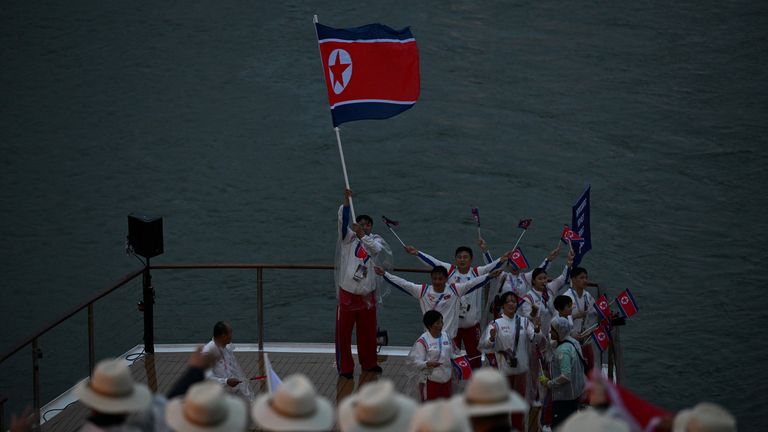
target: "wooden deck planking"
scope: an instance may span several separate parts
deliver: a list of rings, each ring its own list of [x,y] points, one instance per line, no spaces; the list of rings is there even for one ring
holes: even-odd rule
[[[378,360],[383,370],[383,374],[374,374],[361,371],[358,363],[353,381],[338,376],[335,367],[335,355],[331,353],[292,353],[268,351],[269,358],[276,373],[283,379],[292,374],[302,373],[308,376],[315,386],[319,394],[329,399],[335,406],[345,397],[351,394],[364,384],[382,377],[391,379],[399,392],[413,396],[413,383],[406,375],[406,356],[379,355]],[[153,392],[163,394],[167,393],[175,381],[186,369],[187,360],[190,353],[178,352],[149,354],[134,363],[130,369],[135,380],[148,385]],[[45,431],[67,432],[79,430],[89,413],[88,408],[76,401],[41,427]],[[263,356],[258,352],[235,352],[236,357],[247,375],[252,376],[265,375]],[[252,381],[252,389],[258,394],[267,392],[266,380]]]

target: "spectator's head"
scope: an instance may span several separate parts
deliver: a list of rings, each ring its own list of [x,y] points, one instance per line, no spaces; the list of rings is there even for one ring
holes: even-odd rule
[[[588,282],[588,273],[586,269],[582,267],[576,267],[571,270],[570,275],[571,285],[574,289],[581,290],[586,289]]]
[[[458,246],[455,251],[455,264],[463,274],[469,268],[472,262],[473,258],[473,252],[471,248],[467,246]]]
[[[544,268],[539,267],[533,270],[531,280],[531,285],[538,290],[542,291],[547,284],[548,280],[547,274]]]
[[[411,399],[396,392],[392,381],[385,379],[380,379],[369,383],[360,388],[358,392],[341,401],[338,410],[338,424],[341,432],[401,432],[407,430],[417,406],[416,402]]]
[[[558,342],[562,341],[567,337],[568,337],[572,329],[572,324],[567,318],[560,316],[551,319],[551,333],[552,339],[558,341]]]
[[[472,430],[467,414],[460,405],[451,402],[447,400],[436,400],[424,404],[416,410],[409,430],[412,432],[471,432]]]
[[[450,402],[456,404],[467,413],[475,430],[488,430],[494,427],[506,426],[508,431],[511,426],[510,421],[510,413],[524,413],[528,411],[528,405],[522,397],[510,389],[506,378],[496,369],[486,367],[474,371],[464,393],[454,396]]]
[[[519,299],[515,293],[510,291],[503,293],[500,297],[500,303],[504,314],[509,317],[514,317],[517,309]]]
[[[373,224],[373,220],[370,216],[365,214],[361,214],[356,217],[356,221],[361,227],[366,235],[370,234],[372,229]]]
[[[673,432],[736,432],[737,429],[735,417],[723,407],[717,404],[706,402],[701,402],[691,409],[686,409],[679,412],[675,417],[674,421]]]
[[[333,409],[329,401],[322,397],[317,395],[315,388],[306,376],[299,373],[286,378],[274,393],[263,394],[257,398],[252,407],[251,413],[253,421],[262,429],[268,431],[325,431],[330,430],[334,422]]]
[[[627,423],[619,419],[602,414],[591,408],[582,411],[578,411],[567,418],[558,431],[561,432],[580,432],[584,431],[597,432],[630,432],[631,429]]]
[[[165,412],[166,422],[174,431],[185,432],[227,432],[231,431],[244,432],[248,425],[248,415],[246,401],[226,393],[221,385],[214,381],[204,381],[192,385],[185,395],[174,398],[167,403]]]
[[[213,339],[220,345],[226,345],[231,343],[233,332],[231,325],[227,322],[223,321],[219,321],[214,325],[213,332]]]
[[[443,323],[443,317],[441,313],[435,310],[428,310],[423,317],[423,324],[427,330],[434,331],[438,334],[442,331]]]
[[[433,287],[438,290],[442,290],[444,288],[447,281],[448,275],[447,271],[444,267],[440,266],[435,266],[430,272]]]
[[[553,300],[554,307],[560,314],[560,316],[566,316],[571,315],[572,311],[573,304],[573,300],[569,296],[563,295],[559,295]]]
[[[144,411],[149,408],[152,399],[151,393],[146,385],[134,382],[126,362],[120,359],[107,359],[99,362],[94,369],[92,377],[78,384],[75,389],[75,393],[83,404],[89,407],[95,412],[108,415],[123,416],[131,413]]]

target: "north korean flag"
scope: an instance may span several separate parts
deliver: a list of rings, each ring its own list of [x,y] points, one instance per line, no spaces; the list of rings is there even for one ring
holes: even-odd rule
[[[451,361],[454,369],[459,380],[467,380],[471,378],[472,371],[469,360],[467,355],[462,355],[454,358],[453,357]]]
[[[617,304],[624,317],[629,318],[637,313],[639,309],[637,304],[634,298],[628,288],[618,295],[617,299],[616,297]]]
[[[419,98],[420,88],[419,57],[416,42],[409,28],[398,30],[376,23],[354,28],[340,29],[333,28],[316,23],[318,40],[334,127],[346,122],[365,119],[385,119],[396,115],[412,107]]]
[[[600,320],[606,320],[610,319],[611,315],[611,311],[609,303],[604,293],[595,301],[594,306],[596,310],[598,315],[600,316]]]
[[[609,347],[610,337],[610,333],[602,323],[592,334],[591,336],[601,351],[604,352]]]
[[[569,225],[564,225],[564,227],[561,235],[561,239],[564,243],[568,244],[568,241],[583,241],[584,239],[576,232],[572,230],[567,226]]]
[[[366,261],[369,256],[366,250],[363,246],[361,242],[358,242],[355,252],[355,256],[360,259]]]
[[[533,219],[521,219],[518,224],[518,228],[520,228],[524,230],[527,230],[531,224]]]
[[[513,265],[519,271],[529,268],[529,264],[521,249],[517,247],[509,257],[509,260]]]

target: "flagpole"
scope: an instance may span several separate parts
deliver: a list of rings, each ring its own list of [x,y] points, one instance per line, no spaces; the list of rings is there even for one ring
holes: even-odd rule
[[[350,188],[349,180],[340,136],[340,130],[338,127],[334,127],[335,134],[337,139],[337,143],[339,151],[342,167],[345,184],[345,188],[349,190]],[[350,195],[349,199],[351,215],[353,222],[356,218],[352,198]],[[317,25],[314,26],[316,33],[316,38],[318,41],[318,49],[321,59],[321,65],[323,64],[322,59],[322,52],[320,49],[319,40],[319,36],[317,32]],[[318,16],[315,14],[313,17],[313,24],[319,24]]]
[[[511,250],[514,252],[518,245],[521,240],[526,232],[527,232],[527,229],[524,229],[522,234],[519,237]]]
[[[340,130],[338,127],[334,127],[334,129],[336,136],[342,167],[345,184],[346,189],[351,189],[350,187],[344,155],[341,141],[340,136]],[[356,219],[352,198],[350,195],[349,199],[352,221]]]
[[[394,235],[404,248],[406,247],[405,243],[402,240],[396,233],[388,224],[387,226],[392,233]]]

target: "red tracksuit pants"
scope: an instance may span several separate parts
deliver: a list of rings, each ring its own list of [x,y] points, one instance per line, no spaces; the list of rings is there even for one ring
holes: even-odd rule
[[[377,364],[376,342],[377,324],[375,297],[373,293],[364,296],[352,294],[339,288],[339,303],[337,307],[335,340],[337,369],[339,373],[354,373],[354,362],[351,347],[351,342],[353,329],[356,325],[358,356],[362,369],[373,369]]]
[[[478,346],[480,338],[480,325],[479,323],[472,327],[459,328],[456,335],[453,340],[456,347],[461,348],[463,346],[466,351],[467,356],[470,360],[470,364],[473,370],[482,367],[480,353],[478,349]]]

